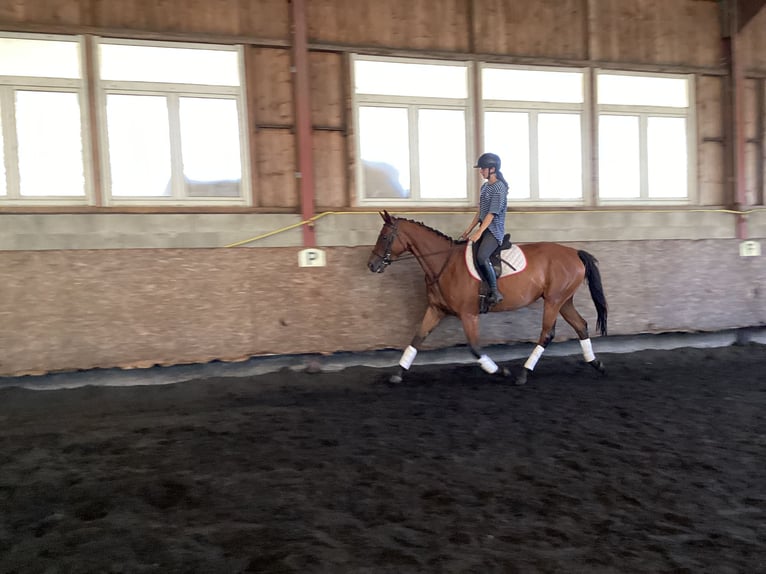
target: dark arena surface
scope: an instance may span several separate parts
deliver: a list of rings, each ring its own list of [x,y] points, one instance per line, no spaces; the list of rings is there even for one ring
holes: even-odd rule
[[[0,390],[0,573],[239,573],[592,572],[766,573],[766,346],[750,344],[708,349],[693,348],[600,355],[609,371],[604,378],[576,357],[543,357],[529,385],[518,388],[484,374],[478,365],[413,366],[408,380],[396,387],[379,381],[395,370],[355,367],[332,373],[311,374],[286,369],[257,377],[201,380],[161,386],[99,387],[38,391],[13,387]]]

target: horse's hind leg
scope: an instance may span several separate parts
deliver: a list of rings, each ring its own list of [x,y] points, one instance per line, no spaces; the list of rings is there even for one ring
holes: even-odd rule
[[[516,378],[515,385],[522,385],[526,383],[530,374],[532,373],[539,359],[548,345],[553,339],[555,335],[556,320],[560,307],[559,303],[546,299],[544,304],[542,328],[537,344],[525,363],[522,371]]]
[[[398,374],[390,376],[389,381],[393,383],[401,383],[405,371],[409,369],[417,354],[419,346],[435,327],[437,326],[444,316],[443,312],[433,306],[429,306],[426,311],[419,328],[416,334],[413,338],[409,346],[405,349],[399,362],[399,369]]]
[[[605,370],[602,362],[595,356],[589,336],[587,322],[579,313],[574,306],[573,298],[569,298],[561,308],[560,312],[563,318],[570,324],[577,334],[582,349],[584,360],[600,372],[604,374]]]

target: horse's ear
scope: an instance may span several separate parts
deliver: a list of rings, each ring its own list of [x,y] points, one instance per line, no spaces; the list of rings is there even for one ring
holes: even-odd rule
[[[385,223],[391,223],[391,217],[387,210],[383,210],[385,211],[379,212]]]

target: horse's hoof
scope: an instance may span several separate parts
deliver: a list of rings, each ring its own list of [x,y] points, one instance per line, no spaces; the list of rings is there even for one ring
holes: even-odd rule
[[[596,369],[599,373],[604,374],[605,374],[606,370],[602,362],[598,359],[594,359],[594,360],[589,362],[590,365]]]
[[[514,385],[518,386],[522,386],[526,384],[528,379],[528,375],[529,373],[528,369],[524,368],[519,375],[515,378]]]
[[[389,383],[395,384],[399,384],[402,382],[402,378],[400,375],[396,374],[394,375],[393,375],[388,379]]]
[[[501,377],[506,378],[513,376],[511,372],[508,368],[504,367],[503,367],[498,370],[498,373]]]

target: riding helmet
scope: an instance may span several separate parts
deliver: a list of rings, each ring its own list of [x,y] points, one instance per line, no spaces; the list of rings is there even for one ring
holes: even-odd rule
[[[474,167],[477,168],[492,168],[494,167],[496,171],[499,171],[501,166],[501,161],[499,156],[495,154],[491,153],[484,153],[478,158],[477,163]]]

